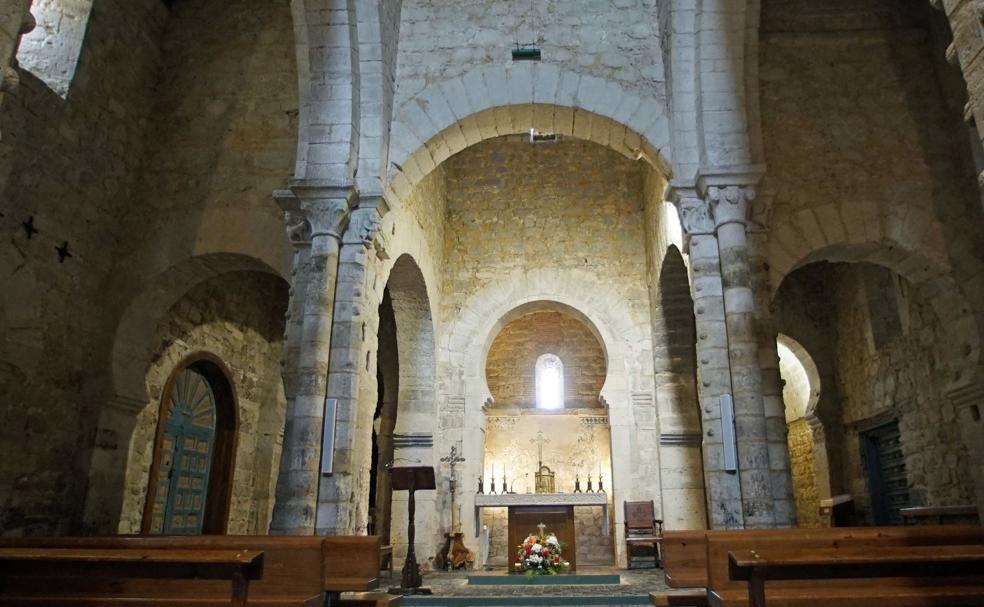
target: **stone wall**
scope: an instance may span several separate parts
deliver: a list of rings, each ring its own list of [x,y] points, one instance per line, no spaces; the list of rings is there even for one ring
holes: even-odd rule
[[[180,362],[191,355],[204,352],[218,357],[229,370],[238,405],[238,425],[228,534],[264,534],[268,532],[283,435],[286,402],[279,377],[285,312],[287,304],[287,285],[278,276],[240,272],[227,274],[205,282],[191,291],[173,307],[158,329],[155,340],[160,346],[147,375],[147,388],[153,402],[139,415],[130,446],[126,491],[119,533],[138,533],[140,529],[155,441],[164,386]]]
[[[797,515],[797,522],[799,527],[822,527],[819,513],[819,502],[820,498],[817,490],[814,451],[814,440],[809,424],[805,419],[800,418],[788,424],[787,440],[790,454],[790,462]]]
[[[524,45],[538,41],[544,60],[563,69],[616,82],[644,98],[654,96],[661,99],[665,96],[665,79],[656,4],[655,0],[614,0],[608,3],[589,0],[550,0],[531,4],[502,2],[431,0],[404,0],[402,9],[397,76],[396,108],[420,92],[425,86],[461,75],[473,68],[492,65],[506,67],[511,64],[511,51],[517,43]]]
[[[965,472],[968,468],[968,457],[962,442],[953,405],[941,394],[942,379],[936,371],[934,362],[941,348],[946,348],[940,323],[934,312],[906,281],[897,278],[900,310],[909,320],[907,330],[880,349],[875,349],[869,308],[865,304],[864,266],[840,266],[834,275],[835,293],[838,314],[836,322],[838,374],[843,402],[842,414],[846,432],[847,459],[845,463],[849,489],[863,511],[869,507],[870,501],[857,435],[873,420],[894,418],[899,420],[910,498],[913,505],[938,506],[973,503],[973,480]],[[882,310],[883,315],[897,314],[896,310]]]
[[[543,446],[543,463],[555,473],[556,492],[570,492],[574,490],[576,474],[580,476],[582,489],[586,489],[588,473],[592,477],[593,486],[597,489],[597,476],[601,470],[611,509],[611,437],[607,417],[591,409],[569,409],[558,413],[547,413],[531,411],[499,412],[490,411],[487,421],[484,476],[487,487],[494,467],[498,492],[504,470],[511,490],[517,493],[533,493],[539,453],[536,441],[541,430],[548,441]],[[612,534],[603,535],[603,519],[600,508],[575,508],[575,522],[578,564],[611,565],[613,552]],[[489,525],[490,541],[489,561],[499,566],[512,562],[513,549],[507,545],[507,510],[502,508],[483,509],[482,525]]]
[[[77,454],[91,439],[83,423],[92,419],[86,408],[97,404],[82,389],[86,381],[106,371],[95,356],[95,345],[105,338],[106,287],[124,214],[130,212],[145,141],[145,125],[152,106],[160,59],[159,41],[167,12],[160,0],[107,0],[95,3],[89,17],[88,32],[68,99],[64,99],[40,80],[22,68],[20,89],[6,94],[0,118],[0,224],[5,235],[0,251],[0,398],[4,404],[0,417],[0,451],[19,457],[4,457],[0,469],[0,532],[10,534],[78,531],[86,463]],[[66,242],[71,256],[60,263],[55,248]],[[32,218],[37,232],[29,236],[22,224]]]
[[[582,321],[559,312],[537,312],[517,318],[505,326],[493,342],[487,357],[486,374],[490,391],[497,406],[535,407],[537,395],[535,368],[538,358],[544,354],[550,353],[559,357],[563,363],[564,381],[564,406],[568,408],[598,407],[600,393],[606,377],[606,366],[605,354],[598,339]]]
[[[777,248],[799,249],[790,237],[815,246],[838,240],[857,242],[884,224],[887,234],[929,254],[949,257],[952,263],[965,263],[970,256],[955,245],[974,219],[970,209],[979,206],[973,187],[973,165],[964,128],[942,95],[926,19],[929,6],[916,0],[819,3],[771,0],[763,3],[760,55],[760,86],[763,139],[770,187],[775,192],[773,225],[791,222],[798,234],[783,237]],[[773,267],[786,262],[773,255]]]
[[[557,144],[530,145],[524,137],[504,137],[475,145],[446,161],[447,221],[445,229],[445,276],[441,307],[447,319],[469,295],[511,272],[547,268],[587,275],[601,289],[614,289],[633,304],[633,322],[648,323],[649,315],[645,264],[637,262],[645,251],[642,188],[642,166],[596,144],[566,139]]]
[[[37,22],[36,28],[22,38],[17,55],[21,67],[38,77],[63,98],[67,96],[75,74],[93,2],[92,0],[36,0],[32,3],[31,10]]]

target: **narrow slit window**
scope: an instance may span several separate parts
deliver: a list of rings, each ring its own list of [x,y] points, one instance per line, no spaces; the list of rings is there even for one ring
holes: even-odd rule
[[[543,354],[537,360],[535,368],[536,398],[536,407],[542,409],[560,409],[564,407],[564,377],[563,364],[560,358],[553,354]]]

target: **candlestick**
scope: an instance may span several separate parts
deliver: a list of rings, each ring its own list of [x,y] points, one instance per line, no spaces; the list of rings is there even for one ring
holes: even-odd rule
[[[496,492],[496,488],[494,472],[494,465],[493,468],[493,472],[491,477],[490,488],[490,494],[495,496]]]
[[[605,493],[605,490],[603,484],[603,478],[599,472],[598,487],[598,492],[601,493]]]
[[[581,489],[579,476],[576,476],[575,486],[574,491],[574,493],[582,493],[582,489]]]
[[[483,478],[484,477],[480,475],[477,477],[478,481],[478,487],[477,494],[481,495],[484,494]]]
[[[589,472],[588,476],[586,493],[591,493],[595,491],[593,491],[592,478]]]

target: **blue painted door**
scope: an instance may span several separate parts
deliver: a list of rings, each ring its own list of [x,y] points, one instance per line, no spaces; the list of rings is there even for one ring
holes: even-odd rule
[[[216,418],[215,396],[206,378],[193,369],[184,369],[177,378],[169,396],[158,470],[157,482],[150,529],[151,534],[200,534],[202,530],[212,453],[214,445]]]

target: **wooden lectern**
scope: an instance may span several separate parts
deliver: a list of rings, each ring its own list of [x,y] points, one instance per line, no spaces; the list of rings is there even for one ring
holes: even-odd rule
[[[421,588],[422,580],[420,570],[415,555],[415,498],[414,493],[418,490],[436,490],[434,467],[430,466],[410,466],[406,467],[394,467],[390,469],[392,490],[409,490],[408,503],[408,530],[407,534],[408,544],[407,554],[402,571],[401,584],[400,588],[390,588],[390,594],[432,594],[429,588]]]

